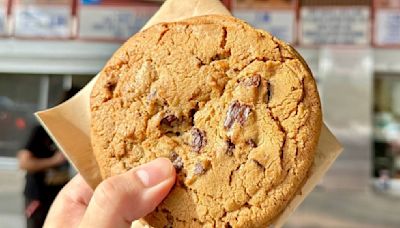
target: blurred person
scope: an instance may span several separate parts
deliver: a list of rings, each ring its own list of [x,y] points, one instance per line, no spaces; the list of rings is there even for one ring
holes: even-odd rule
[[[393,156],[394,170],[394,178],[400,178],[400,137],[399,135],[396,139],[391,142],[391,152]]]
[[[389,190],[390,186],[390,171],[387,169],[381,169],[383,170],[379,170],[379,173],[378,186],[380,190],[385,191]]]
[[[33,228],[42,227],[49,208],[58,193],[69,180],[69,165],[62,153],[57,148],[54,143],[43,128],[44,127],[38,126],[33,129],[30,139],[24,149],[18,152],[19,167],[26,171],[26,182],[24,191],[25,201],[25,215],[27,219],[27,228]]]
[[[37,126],[32,129],[31,135],[24,149],[20,150],[17,156],[20,168],[26,171],[26,182],[24,191],[25,201],[25,215],[27,219],[27,228],[33,228],[42,227],[47,214],[50,207],[59,192],[70,179],[69,170],[69,164],[64,156],[59,150],[42,126]],[[64,94],[63,102],[73,96],[77,90],[75,89],[71,89]]]

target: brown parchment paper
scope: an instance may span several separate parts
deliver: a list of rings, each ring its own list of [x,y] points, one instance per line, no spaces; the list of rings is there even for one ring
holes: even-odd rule
[[[94,84],[98,76],[97,76],[89,83],[77,94],[72,98],[59,106],[43,111],[36,113],[38,119],[62,151],[91,187],[95,188],[101,181],[100,173],[94,156],[92,151],[90,139],[90,94]],[[316,152],[316,157],[309,177],[297,196],[292,200],[284,211],[274,222],[275,227],[282,227],[289,216],[313,189],[341,152],[343,148],[325,125],[324,125],[321,132],[318,148]],[[219,14],[230,15],[229,11],[217,0],[167,0],[159,10],[148,22],[143,29],[160,22],[167,22],[176,21],[195,16],[211,14]],[[136,223],[135,227],[141,226]]]

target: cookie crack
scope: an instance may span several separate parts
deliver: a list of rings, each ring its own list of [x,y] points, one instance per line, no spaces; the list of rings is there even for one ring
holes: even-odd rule
[[[169,25],[163,24],[162,26],[164,29],[160,34],[157,41],[157,45],[160,44],[160,43],[164,37],[166,33],[170,30],[168,26]]]
[[[116,64],[109,66],[102,71],[102,74],[106,74],[107,76],[107,81],[104,86],[104,87],[110,95],[104,98],[102,102],[102,103],[106,103],[115,98],[115,89],[117,88],[120,78],[119,76],[121,72],[121,69],[129,64],[129,61],[119,59],[117,60],[121,61]],[[115,70],[117,71],[115,78],[113,78],[113,76],[109,76],[107,72],[108,71],[112,71]],[[126,50],[125,53],[126,57],[127,55],[127,59],[129,59],[129,54]]]
[[[195,56],[195,59],[199,61],[198,67],[200,68],[204,66],[209,65],[205,63],[202,59],[197,56]]]
[[[282,154],[284,153],[283,149],[286,139],[288,133],[286,131],[282,125],[282,124],[278,117],[274,115],[273,111],[267,105],[267,109],[269,114],[277,125],[279,129],[283,134],[284,132],[284,140],[281,146],[280,147],[280,163],[282,171],[283,169],[283,159],[282,159],[284,155]]]
[[[306,118],[302,123],[296,130],[294,138],[296,142],[296,159],[298,154],[297,147],[298,149],[297,143],[299,142],[298,138],[299,130],[300,132],[302,128],[305,127],[307,121],[310,117],[308,114]]]
[[[278,42],[277,41],[277,40],[274,36],[273,40],[276,45],[276,47],[274,48],[278,49],[279,54],[283,62],[286,60],[292,60],[295,58],[290,56],[285,56],[282,51],[282,48],[286,48],[284,47]]]
[[[230,172],[229,179],[229,186],[233,185],[232,184],[233,179],[231,178],[233,178],[233,174],[239,170],[242,166],[242,165],[246,163],[242,163],[235,168],[235,169]]]
[[[258,166],[256,167],[258,167],[265,171],[266,170],[265,166],[258,161],[254,159],[251,160]]]
[[[281,58],[280,60],[281,62],[283,58],[284,60],[284,57],[283,57],[281,48],[279,44],[275,42],[276,46],[275,49],[277,49],[280,57]]]
[[[203,196],[211,199],[212,200],[216,200],[217,197],[217,201],[219,199],[222,199],[222,196],[216,197],[203,192],[204,193],[199,193],[196,189],[190,188],[189,189],[198,196]],[[219,205],[221,206],[220,202]]]
[[[278,60],[274,60],[269,58],[265,56],[264,57],[262,56],[258,56],[249,60],[248,61],[245,65],[239,68],[234,68],[234,70],[237,70],[239,74],[255,61],[259,61],[264,63],[273,62],[282,62]],[[245,57],[244,59],[241,60],[244,61],[245,61]]]
[[[225,47],[227,43],[227,27],[223,26],[225,27],[222,27],[222,31],[223,33],[222,38],[220,44],[220,48],[225,49]]]
[[[305,95],[305,91],[304,78],[302,78],[300,83],[302,92],[300,97],[296,102],[296,107],[291,110],[290,110],[288,114],[281,118],[279,118],[281,122],[282,122],[290,118],[295,111],[295,115],[293,116],[296,116],[298,111],[298,106],[303,103],[304,103]],[[272,112],[274,108],[275,109],[279,108],[283,106],[287,106],[285,104],[288,99],[289,98],[285,98],[280,104],[273,105],[273,106],[268,104],[268,109],[269,107]],[[270,93],[269,95],[268,93],[268,101],[269,99]],[[268,84],[269,86],[269,83]],[[269,92],[269,89],[268,90]],[[290,104],[290,101],[289,102]]]
[[[212,55],[211,60],[209,64],[207,65],[210,65],[216,61],[225,60],[229,60],[229,59],[231,56],[231,49],[228,49],[221,53],[216,53],[213,57]]]

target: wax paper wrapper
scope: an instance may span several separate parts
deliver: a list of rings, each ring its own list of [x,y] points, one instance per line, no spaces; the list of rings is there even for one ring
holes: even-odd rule
[[[95,188],[101,181],[100,173],[91,147],[90,134],[90,94],[97,77],[97,75],[93,80],[84,87],[79,93],[69,100],[62,104],[54,108],[36,113],[38,119],[69,160],[81,174],[91,187]],[[281,227],[296,208],[305,198],[309,194],[342,151],[342,147],[326,126],[323,126],[314,163],[311,171],[309,177],[302,188],[286,208],[274,222],[274,227]],[[143,29],[155,24],[162,22],[169,22],[176,21],[195,16],[214,14],[230,15],[229,11],[217,0],[167,0],[160,9],[148,22]],[[139,227],[143,225],[137,222],[132,226]]]

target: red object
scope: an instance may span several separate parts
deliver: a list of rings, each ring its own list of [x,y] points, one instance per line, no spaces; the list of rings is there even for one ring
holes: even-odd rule
[[[22,118],[19,117],[15,119],[15,124],[18,129],[25,129],[26,127],[26,121]]]
[[[222,3],[226,6],[229,11],[231,11],[232,8],[230,7],[232,7],[231,2],[232,4],[231,0],[221,0]]]
[[[25,211],[27,217],[30,218],[39,207],[40,205],[40,201],[36,200],[32,200],[26,208]]]

